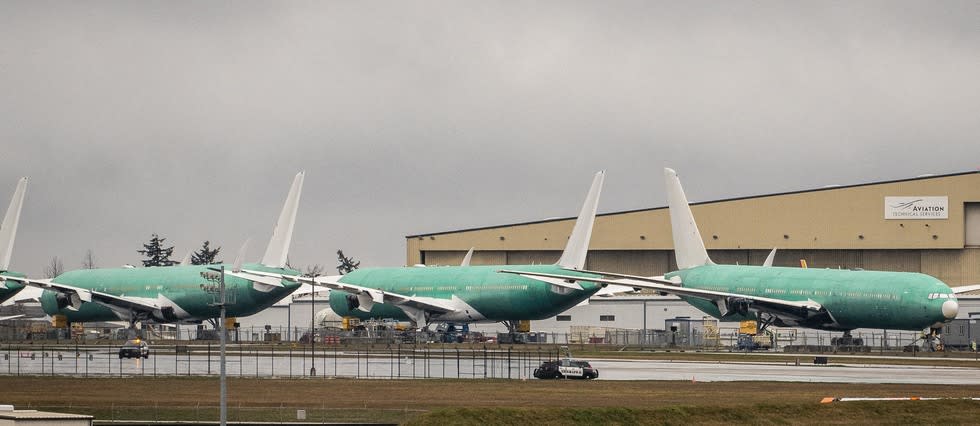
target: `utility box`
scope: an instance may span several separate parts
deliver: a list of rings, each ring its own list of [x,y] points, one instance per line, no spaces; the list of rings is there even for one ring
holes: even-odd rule
[[[530,322],[531,324],[530,320],[519,320],[517,324],[516,331],[518,332],[525,333],[530,332],[531,327]]]

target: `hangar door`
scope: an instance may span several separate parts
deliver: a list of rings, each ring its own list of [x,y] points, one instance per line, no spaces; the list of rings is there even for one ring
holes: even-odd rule
[[[980,203],[965,203],[965,233],[965,244],[968,246],[980,246]]]

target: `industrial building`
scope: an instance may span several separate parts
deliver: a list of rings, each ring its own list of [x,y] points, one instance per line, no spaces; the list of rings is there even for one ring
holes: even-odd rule
[[[980,171],[967,172],[764,195],[692,203],[692,209],[712,259],[721,264],[762,264],[772,248],[779,248],[775,266],[798,266],[801,258],[812,268],[859,268],[873,270],[920,272],[934,276],[952,286],[980,283]],[[556,263],[573,225],[574,217],[413,235],[406,236],[407,264],[458,265],[468,249],[475,246],[472,265]],[[652,276],[675,270],[669,215],[666,206],[646,209],[601,214],[596,217],[586,269]]]

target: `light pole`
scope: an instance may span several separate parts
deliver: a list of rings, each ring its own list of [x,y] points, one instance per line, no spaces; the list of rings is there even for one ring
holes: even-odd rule
[[[208,271],[201,272],[201,276],[212,283],[204,290],[213,295],[216,291],[218,295],[218,302],[210,304],[212,306],[219,306],[220,310],[219,330],[220,348],[220,426],[226,426],[227,422],[227,397],[226,374],[226,328],[225,324],[226,316],[225,269],[223,265],[219,268],[208,267]],[[216,281],[218,284],[216,289],[214,285]]]
[[[310,376],[312,377],[316,376],[315,359],[315,343],[316,335],[315,312],[315,286],[311,285],[311,328],[310,335],[311,357],[311,363]],[[312,274],[311,278],[314,282],[318,274]]]

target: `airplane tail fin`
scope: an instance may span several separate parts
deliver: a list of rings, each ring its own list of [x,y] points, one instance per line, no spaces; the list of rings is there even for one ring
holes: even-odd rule
[[[27,176],[19,179],[9,206],[0,227],[0,271],[4,271],[8,270],[17,229],[22,208],[28,180]]]
[[[474,248],[472,247],[471,247],[464,257],[460,265],[460,266],[465,267],[466,267],[470,266],[471,260],[474,252]]]
[[[273,234],[261,263],[267,267],[281,268],[285,267],[299,203],[305,172],[301,171],[295,177],[288,195],[286,199],[278,220],[273,230]]]
[[[605,171],[600,171],[595,174],[592,184],[565,248],[557,264],[563,268],[580,269],[584,268],[592,232],[600,194],[604,178]]]
[[[664,173],[668,198],[668,203],[675,254],[678,269],[684,269],[713,263],[708,255],[685,194],[675,171],[669,168],[665,168]]]

